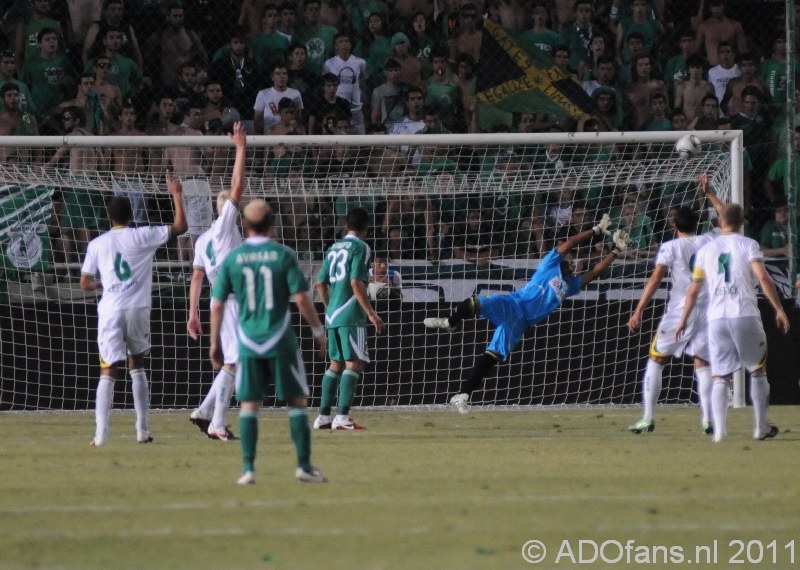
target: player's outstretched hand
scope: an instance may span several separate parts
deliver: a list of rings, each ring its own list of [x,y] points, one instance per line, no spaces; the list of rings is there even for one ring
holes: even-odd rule
[[[780,312],[776,313],[776,322],[779,328],[784,334],[788,334],[790,327],[789,320],[785,312],[781,310]]]
[[[236,147],[244,147],[246,144],[246,131],[244,126],[242,122],[238,121],[233,124],[233,131],[230,136],[232,141]]]
[[[166,170],[166,178],[168,191],[172,194],[176,194],[180,195],[182,192],[182,185],[179,179],[174,178],[172,173],[170,170]]]
[[[698,186],[698,193],[702,196],[706,196],[708,192],[708,177],[706,173],[701,175],[697,176],[695,180]]]
[[[201,321],[196,317],[191,317],[187,323],[187,331],[189,335],[193,340],[197,340],[203,334]]]
[[[612,238],[614,245],[614,251],[618,254],[625,252],[627,248],[630,238],[628,233],[624,230],[618,229],[613,234]]]
[[[377,334],[382,334],[384,327],[384,323],[382,319],[374,312],[369,315],[369,319],[375,328]]]
[[[210,360],[214,370],[220,370],[223,366],[223,353],[221,347],[217,344],[212,344],[209,351]]]
[[[605,235],[607,236],[611,234],[609,228],[611,225],[611,220],[609,214],[605,213],[602,217],[599,223],[592,228],[593,231],[596,236]]]

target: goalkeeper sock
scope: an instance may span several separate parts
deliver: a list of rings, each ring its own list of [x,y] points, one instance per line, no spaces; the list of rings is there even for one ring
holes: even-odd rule
[[[474,296],[461,302],[456,308],[454,314],[447,318],[451,327],[457,326],[460,322],[466,318],[473,318],[477,313],[478,300]]]
[[[459,393],[465,393],[471,395],[473,391],[483,384],[484,379],[494,366],[500,361],[500,357],[494,353],[488,351],[476,358],[475,364],[470,372],[467,380],[462,382]]]
[[[322,380],[321,399],[319,414],[321,415],[328,416],[331,414],[331,410],[335,396],[338,390],[340,379],[340,374],[328,369],[325,373]]]
[[[254,466],[256,455],[256,446],[258,438],[258,410],[240,410],[240,435],[243,465],[243,471],[255,471]]]
[[[233,373],[228,369],[223,367],[217,375],[214,381],[216,388],[214,391],[217,396],[210,425],[216,429],[224,429],[226,425],[226,415],[229,407],[235,380]]]
[[[114,387],[114,381],[113,377],[106,375],[102,375],[99,380],[96,395],[95,418],[96,416],[96,435],[101,435],[109,430],[109,417],[113,401]]]
[[[648,358],[643,381],[643,395],[644,411],[643,420],[648,421],[653,420],[655,409],[662,387],[663,370],[664,366]]]
[[[310,462],[311,444],[310,431],[307,418],[307,412],[305,407],[301,407],[289,406],[289,413],[290,434],[296,448],[298,466],[309,472],[313,469]]]
[[[344,416],[349,416],[349,412],[353,402],[356,388],[361,372],[353,369],[346,369],[342,374],[339,389],[338,409],[337,410],[338,414]]]
[[[136,427],[137,431],[149,431],[149,391],[147,377],[145,370],[141,369],[132,369],[130,373],[132,384],[133,399],[136,412]]]
[[[702,416],[702,422],[712,422],[711,399],[713,384],[710,367],[706,366],[701,368],[696,368],[697,386]]]
[[[729,385],[727,381],[722,379],[715,379],[713,383],[712,392],[712,409],[714,421],[714,432],[715,438],[722,439],[727,438],[727,415],[729,403]]]
[[[767,412],[769,401],[770,387],[766,374],[759,376],[751,375],[750,382],[750,396],[753,404],[755,424],[756,428],[765,432],[769,430],[767,419]]]

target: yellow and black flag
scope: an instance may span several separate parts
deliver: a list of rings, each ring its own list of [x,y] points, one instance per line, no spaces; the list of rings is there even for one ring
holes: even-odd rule
[[[477,66],[475,97],[484,115],[484,111],[497,110],[511,113],[530,112],[543,112],[555,116],[580,116],[589,112],[590,98],[578,83],[548,55],[541,51],[531,42],[487,19],[483,23],[483,34],[480,60]]]

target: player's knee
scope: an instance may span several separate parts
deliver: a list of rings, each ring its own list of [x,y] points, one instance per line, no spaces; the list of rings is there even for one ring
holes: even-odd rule
[[[732,381],[732,377],[731,375],[728,375],[724,376],[713,376],[713,381],[715,384],[718,383],[724,383],[728,384]]]
[[[751,377],[762,377],[767,375],[767,372],[766,365],[764,365],[751,372]]]
[[[345,365],[347,370],[353,370],[360,373],[364,370],[366,363],[360,360],[355,360],[353,361],[346,361]]]
[[[328,370],[336,374],[340,374],[342,373],[345,367],[345,363],[341,361],[331,361]]]
[[[651,361],[657,364],[662,367],[666,365],[668,361],[668,358],[662,355],[656,354],[655,355],[652,351],[649,357]]]
[[[287,401],[288,406],[299,408],[303,408],[307,407],[307,398],[304,396],[299,396],[291,398]]]

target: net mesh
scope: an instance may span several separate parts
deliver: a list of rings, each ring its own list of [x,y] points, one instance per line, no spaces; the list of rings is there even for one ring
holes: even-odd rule
[[[705,133],[699,154],[687,161],[674,152],[675,135],[653,143],[654,137],[609,136],[601,142],[576,142],[570,137],[450,137],[426,136],[323,139],[313,137],[255,138],[249,141],[245,198],[265,197],[275,210],[275,237],[296,250],[306,277],[314,283],[325,249],[341,234],[347,210],[361,206],[372,215],[372,231],[367,241],[381,258],[388,259],[388,276],[377,275],[368,290],[388,327],[384,335],[371,339],[372,361],[360,385],[356,406],[444,405],[491,336],[492,328],[485,319],[469,321],[455,334],[430,333],[420,324],[425,317],[449,315],[452,305],[471,295],[508,292],[525,285],[542,257],[562,240],[592,225],[605,213],[632,235],[631,251],[600,278],[526,335],[509,360],[473,399],[486,405],[619,404],[638,402],[638,384],[648,345],[667,296],[666,282],[657,293],[640,331],[632,335],[624,326],[648,278],[659,242],[671,238],[670,207],[686,204],[709,213],[696,191],[695,177],[707,173],[712,190],[725,202],[731,200],[731,136]],[[168,167],[183,181],[190,231],[156,253],[152,310],[151,405],[157,408],[194,408],[214,377],[207,359],[207,337],[196,344],[185,334],[194,240],[211,222],[215,194],[228,187],[233,154],[227,139],[149,141],[146,146],[76,137],[64,147],[63,164],[42,167],[11,160],[0,165],[4,287],[0,300],[2,409],[91,409],[98,368],[96,341],[96,295],[79,289],[80,263],[88,239],[107,229],[103,202],[114,193],[129,195],[139,224],[171,223],[173,208],[162,177]],[[689,363],[676,362],[665,371],[663,401],[686,403],[694,398]],[[315,353],[309,329],[294,319],[306,361],[314,406],[326,363]],[[577,250],[578,266],[586,270],[610,250],[610,243],[598,240]],[[52,156],[63,141],[25,139],[26,147],[14,147],[17,154]],[[116,406],[132,405],[131,394],[118,389]],[[200,305],[207,330],[208,290],[204,288]],[[704,230],[714,223],[704,214]]]

